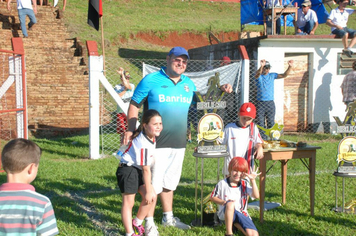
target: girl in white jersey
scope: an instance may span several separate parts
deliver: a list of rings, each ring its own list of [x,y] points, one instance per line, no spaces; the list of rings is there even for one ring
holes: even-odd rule
[[[146,231],[146,235],[159,235],[153,220],[153,217],[147,217],[145,228],[141,224],[150,211],[155,207],[157,196],[151,184],[151,166],[155,160],[156,137],[159,136],[162,129],[162,120],[160,114],[155,110],[147,110],[143,115],[140,127],[134,132],[132,141],[122,156],[119,166],[116,173],[118,184],[122,194],[122,207],[121,211],[122,219],[126,233],[125,236],[143,235]],[[132,220],[132,211],[135,201],[135,196],[137,192],[143,197],[135,219]]]

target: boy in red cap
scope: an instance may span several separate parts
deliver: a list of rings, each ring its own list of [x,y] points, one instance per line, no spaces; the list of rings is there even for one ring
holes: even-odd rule
[[[239,110],[239,118],[236,122],[227,124],[224,130],[224,134],[223,138],[219,140],[222,144],[227,145],[227,149],[229,156],[225,158],[225,162],[223,172],[224,175],[229,176],[228,165],[232,158],[238,156],[243,157],[247,160],[249,167],[248,169],[253,168],[254,162],[254,158],[259,159],[263,158],[263,145],[262,147],[263,140],[260,135],[259,131],[257,127],[253,122],[256,116],[256,107],[251,103],[244,103]]]

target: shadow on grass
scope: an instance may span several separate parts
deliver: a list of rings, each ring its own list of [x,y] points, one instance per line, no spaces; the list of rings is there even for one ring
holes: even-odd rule
[[[260,235],[310,235],[314,236],[329,235],[334,235],[333,230],[342,225],[355,231],[356,227],[354,220],[342,218],[336,213],[332,216],[323,216],[319,215],[315,216],[311,216],[309,212],[304,213],[304,212],[297,211],[283,208],[284,207],[279,207],[268,212],[274,212],[280,215],[278,219],[282,216],[285,216],[283,220],[266,220],[266,214],[265,216],[265,220],[262,224],[257,217],[253,219],[256,226],[259,231]],[[314,225],[314,229],[307,230],[303,229],[298,225],[301,223]],[[320,228],[317,226],[320,222],[320,225],[327,223],[328,228]],[[288,220],[293,218],[298,220]],[[316,230],[321,233],[315,233]],[[350,235],[355,235],[351,233]]]
[[[78,140],[78,138],[74,139],[69,138],[71,137],[60,138],[56,137],[58,138],[42,139],[34,139],[33,141],[40,146],[43,152],[46,153],[51,154],[55,154],[62,157],[78,159],[89,159],[88,142],[84,142],[76,141],[73,140]],[[82,153],[84,149],[86,154],[80,153],[81,151]],[[75,149],[77,149],[78,153],[75,152]],[[86,135],[83,137],[87,137]]]
[[[120,215],[122,201],[121,194],[119,189],[112,189],[99,184],[70,178],[58,181],[46,181],[38,177],[34,183],[36,191],[49,197],[52,201],[57,219],[68,224],[73,225],[78,228],[90,230],[101,230],[105,235],[123,233],[123,228]],[[307,209],[303,212],[280,207],[265,213],[265,223],[260,223],[256,212],[249,210],[255,224],[261,235],[331,235],[332,229],[336,229],[341,225],[354,232],[356,228],[354,221],[350,216],[338,213],[311,216]],[[174,215],[178,217],[185,223],[190,224],[195,218],[195,184],[180,184],[174,194]],[[203,227],[195,227],[191,229],[189,235],[195,234],[198,235],[216,235],[224,233],[224,226],[219,226],[215,228]],[[155,220],[158,224],[161,233],[169,233],[165,235],[179,235],[176,230],[165,228],[160,224],[162,216],[162,208],[159,199],[155,213]],[[204,197],[210,193],[216,184],[205,184],[204,191]],[[137,193],[133,214],[137,212],[141,198]],[[111,182],[116,180],[114,176],[110,175],[106,175],[102,177]],[[2,183],[6,182],[6,175],[1,173],[0,180]],[[311,224],[310,228],[302,227],[299,224]],[[198,203],[198,219],[200,216],[200,206]],[[198,200],[200,200],[200,191],[198,191]],[[325,225],[319,229],[317,225]],[[267,218],[273,216],[272,220]]]
[[[131,58],[150,59],[166,59],[167,53],[169,52],[164,52],[150,51],[133,49],[123,48],[119,48],[118,53],[118,55],[122,58]]]

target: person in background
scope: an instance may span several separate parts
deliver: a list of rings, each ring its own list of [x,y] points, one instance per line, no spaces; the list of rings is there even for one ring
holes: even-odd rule
[[[58,231],[57,224],[53,208],[50,200],[45,196],[36,192],[34,187],[30,183],[36,178],[38,171],[40,159],[42,151],[38,145],[29,140],[19,138],[9,141],[4,147],[1,154],[1,160],[2,166],[7,175],[7,182],[0,186],[0,231],[2,235],[58,235]]]
[[[32,0],[32,4],[30,0],[17,0],[17,4],[18,14],[23,35],[24,38],[27,38],[28,36],[26,25],[26,16],[28,16],[30,20],[28,24],[29,31],[30,30],[32,30],[34,26],[37,22],[35,15],[36,13],[37,15],[37,7],[36,0]],[[7,8],[11,13],[11,8],[10,3],[11,5],[12,0],[8,0],[7,3]]]
[[[259,198],[259,192],[255,178],[262,173],[256,173],[259,171],[254,168],[249,170],[247,161],[242,157],[234,157],[230,162],[228,166],[229,176],[217,183],[211,195],[210,200],[219,205],[218,215],[219,219],[225,222],[226,231],[225,236],[233,236],[233,226],[236,226],[244,235],[255,236],[259,236],[257,229],[247,211],[248,199],[249,195],[252,199]]]
[[[347,27],[348,19],[350,15],[355,13],[355,10],[350,8],[345,7],[349,4],[349,0],[339,0],[338,3],[339,6],[331,11],[328,18],[326,22],[327,25],[331,27],[331,33],[342,39],[343,47],[343,53],[347,56],[351,58],[353,53],[352,49],[356,42],[356,36],[355,38],[356,30],[348,28]],[[347,43],[349,38],[352,38],[350,42],[351,43]]]
[[[353,102],[356,98],[356,61],[354,61],[352,65],[352,71],[345,75],[345,76],[341,85],[341,89],[343,97],[343,101],[347,107],[349,103]]]
[[[121,66],[117,72],[120,76],[121,84],[115,86],[114,88],[115,90],[119,95],[123,101],[123,102],[128,104],[130,101],[135,87],[134,84],[129,81],[131,77],[128,71],[124,71],[124,70]],[[121,108],[121,107],[117,106],[117,131],[120,135],[120,143],[123,143],[124,136],[127,128],[127,117],[125,113]]]
[[[318,20],[317,15],[314,10],[311,9],[311,1],[309,0],[305,0],[302,4],[302,8],[298,9],[297,17],[297,21],[293,20],[293,23],[295,27],[296,35],[314,35],[316,30],[318,26]]]
[[[260,159],[264,157],[263,150],[263,141],[259,133],[258,127],[253,123],[253,119],[255,119],[256,115],[256,108],[251,102],[242,104],[239,110],[238,120],[225,126],[223,138],[218,140],[221,144],[227,145],[227,149],[229,156],[225,158],[225,162],[223,170],[223,173],[226,177],[229,173],[228,166],[232,158],[238,156],[244,157],[247,161],[249,166],[248,170],[254,166],[254,159]]]
[[[260,67],[257,71],[255,76],[255,80],[257,89],[257,101],[256,106],[257,112],[256,119],[256,123],[260,126],[264,128],[270,128],[274,125],[275,121],[275,114],[274,91],[274,80],[279,79],[286,78],[290,73],[292,69],[293,65],[293,60],[288,61],[288,67],[286,71],[282,74],[270,73],[271,66],[269,62],[263,59],[260,63]],[[261,133],[263,139],[267,139],[267,136],[263,133]]]
[[[196,87],[189,77],[183,75],[187,67],[189,56],[188,52],[183,47],[173,47],[166,57],[167,66],[156,72],[149,74],[142,79],[135,90],[129,106],[128,117],[128,129],[125,135],[124,145],[128,143],[132,136],[132,131],[136,126],[139,108],[144,104],[144,110],[151,109],[156,109],[161,114],[163,122],[164,129],[161,134],[157,139],[157,154],[160,158],[158,162],[155,162],[152,172],[153,177],[152,183],[157,194],[160,194],[163,212],[162,224],[165,226],[173,226],[182,229],[190,229],[189,225],[185,224],[178,218],[173,216],[173,194],[177,187],[180,179],[185,153],[187,130],[188,111],[195,95]],[[230,84],[225,84],[220,87],[221,91],[231,92],[232,88]]]
[[[353,103],[356,99],[356,61],[354,61],[352,65],[352,71],[345,75],[345,76],[341,85],[341,89],[343,97],[343,102],[345,103],[347,112],[352,112],[347,114],[348,118],[344,122],[347,124],[351,124],[351,122],[354,118],[353,116],[353,112],[355,109],[354,105],[350,104]]]
[[[226,56],[223,56],[221,59],[220,67],[221,66],[228,65],[232,62],[231,61],[230,57]]]
[[[116,173],[119,188],[122,194],[122,207],[121,211],[122,219],[126,233],[125,236],[145,235],[150,236],[158,236],[159,234],[152,215],[146,218],[146,224],[144,228],[142,224],[143,221],[150,211],[154,211],[157,198],[155,191],[151,183],[151,165],[154,163],[157,156],[155,152],[156,144],[156,137],[159,136],[162,130],[162,119],[159,113],[155,110],[147,110],[143,115],[141,124],[137,130],[133,133],[133,139],[128,148],[123,155]],[[132,211],[135,201],[135,196],[137,192],[141,195],[142,199],[136,218],[132,220]]]

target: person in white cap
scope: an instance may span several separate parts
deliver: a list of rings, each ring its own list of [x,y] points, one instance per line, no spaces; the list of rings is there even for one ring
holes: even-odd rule
[[[188,52],[183,47],[173,47],[166,57],[167,66],[144,77],[137,86],[131,99],[128,112],[128,129],[125,134],[124,145],[129,142],[136,127],[136,123],[140,107],[144,104],[144,110],[151,109],[157,110],[162,115],[163,130],[157,139],[156,152],[157,158],[153,167],[152,174],[152,184],[156,193],[160,195],[163,212],[162,224],[165,226],[174,226],[181,229],[188,229],[191,227],[185,224],[173,215],[173,193],[178,185],[180,179],[185,152],[186,143],[188,110],[192,102],[196,87],[189,77],[184,75],[188,62],[190,58]],[[229,83],[220,87],[221,90],[228,93],[232,93],[232,87]],[[147,218],[152,220],[154,211],[151,211]],[[146,218],[146,225],[150,224]]]
[[[296,35],[306,35],[306,34],[310,35],[314,35],[316,30],[318,26],[318,20],[317,15],[314,10],[311,9],[311,1],[309,0],[305,0],[302,4],[302,8],[298,9],[297,17],[297,21],[293,21],[294,27],[295,25]]]
[[[349,0],[339,0],[338,3],[339,6],[331,11],[328,18],[326,22],[327,25],[331,27],[331,33],[336,35],[337,37],[342,38],[343,48],[344,46],[343,52],[345,55],[351,58],[353,53],[352,48],[355,45],[356,41],[356,30],[348,28],[347,27],[348,17],[356,12],[355,10],[350,8],[345,7],[349,4]],[[349,38],[352,38],[350,42],[351,43],[347,43]]]

